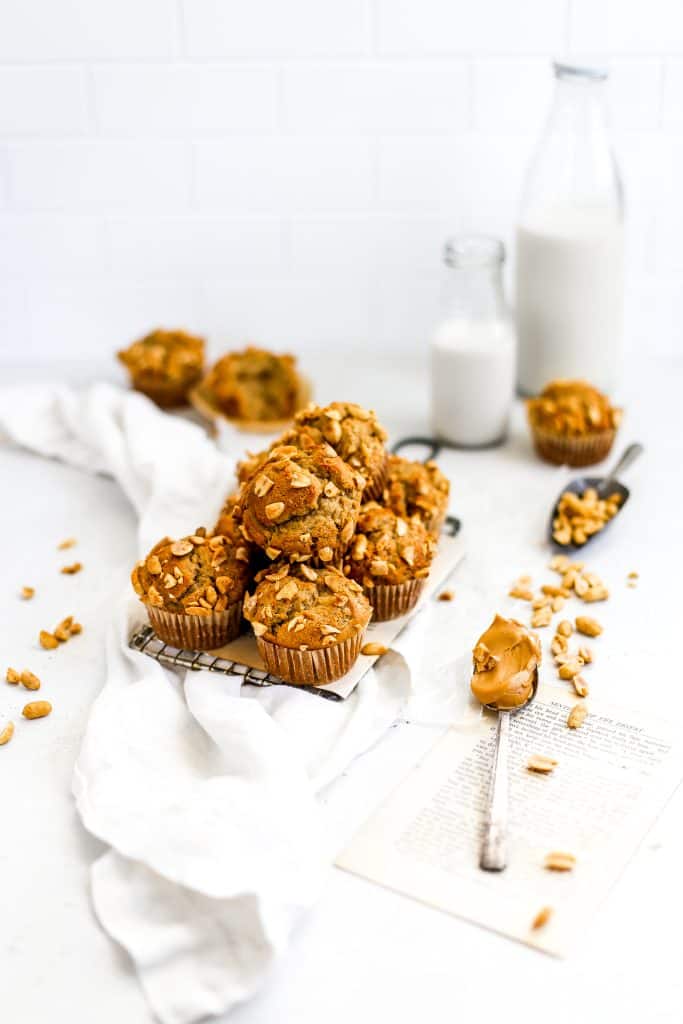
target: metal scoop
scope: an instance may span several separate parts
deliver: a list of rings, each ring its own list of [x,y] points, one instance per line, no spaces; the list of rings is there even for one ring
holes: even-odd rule
[[[536,695],[538,684],[538,668],[535,669],[531,693],[525,703],[513,709],[499,709],[495,703],[485,705],[486,709],[498,711],[498,720],[494,758],[492,766],[485,821],[483,841],[480,859],[480,868],[489,871],[501,871],[506,867],[509,799],[509,752],[510,716],[522,710],[529,705]]]
[[[630,494],[629,490],[616,478],[627,469],[644,450],[643,446],[637,442],[628,446],[619,460],[610,473],[605,477],[579,477],[569,482],[564,488],[553,508],[550,518],[548,532],[550,543],[559,550],[566,552],[579,550],[584,547],[593,537],[601,535],[613,520],[621,514]],[[608,521],[598,533],[590,534],[582,544],[576,544],[572,542],[561,544],[553,538],[553,523],[558,513],[559,505],[562,495],[566,492],[571,492],[581,496],[589,487],[596,490],[599,498],[604,499],[615,493],[620,496],[619,510],[612,520]]]

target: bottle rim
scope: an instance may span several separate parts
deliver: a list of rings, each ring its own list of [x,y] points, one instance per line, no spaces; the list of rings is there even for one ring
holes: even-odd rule
[[[451,237],[445,242],[443,250],[443,260],[447,266],[460,269],[492,266],[502,264],[505,259],[505,247],[502,241],[492,236],[474,234]]]
[[[555,60],[553,63],[553,68],[556,78],[564,80],[577,80],[597,82],[605,81],[609,76],[609,71],[607,67],[598,63],[592,63],[588,61]]]

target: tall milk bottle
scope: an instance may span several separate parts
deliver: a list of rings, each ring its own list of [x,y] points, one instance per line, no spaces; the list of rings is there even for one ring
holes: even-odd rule
[[[612,392],[617,381],[623,328],[624,267],[623,190],[608,134],[604,93],[607,73],[604,69],[555,62],[555,96],[549,120],[528,173],[517,230],[516,317],[518,344],[518,389],[525,394],[536,394],[553,378],[584,378],[603,391]]]

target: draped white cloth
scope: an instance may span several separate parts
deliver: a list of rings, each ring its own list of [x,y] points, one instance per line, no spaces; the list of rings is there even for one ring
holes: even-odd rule
[[[371,746],[401,714],[411,685],[405,661],[395,656],[365,676],[362,685],[342,704],[289,688],[240,688],[238,678],[197,673],[177,674],[127,647],[128,637],[145,612],[131,592],[121,595],[106,636],[106,684],[93,706],[74,773],[73,794],[84,826],[110,847],[91,868],[94,904],[101,926],[129,952],[150,1005],[162,1024],[185,1024],[225,1011],[257,990],[274,958],[283,950],[299,914],[314,903],[332,852],[325,849],[316,792],[342,772],[357,755]],[[113,476],[137,511],[140,555],[163,535],[179,536],[214,521],[223,498],[233,486],[235,459],[242,453],[222,454],[198,426],[160,412],[145,397],[101,383],[81,392],[58,386],[3,389],[0,404],[0,429],[6,440],[89,471]]]

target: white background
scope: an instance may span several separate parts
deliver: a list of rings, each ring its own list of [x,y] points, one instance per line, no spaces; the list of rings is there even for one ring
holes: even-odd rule
[[[484,229],[510,240],[523,172],[552,94],[549,58],[560,53],[608,52],[613,72],[610,94],[615,140],[626,183],[629,221],[629,313],[629,349],[671,352],[680,338],[683,207],[683,8],[677,0],[218,0],[1,0],[0,16],[0,363],[110,357],[111,350],[156,324],[181,325],[206,333],[215,349],[248,338],[305,352],[336,346],[415,349],[424,345],[437,302],[441,242],[449,232]]]

